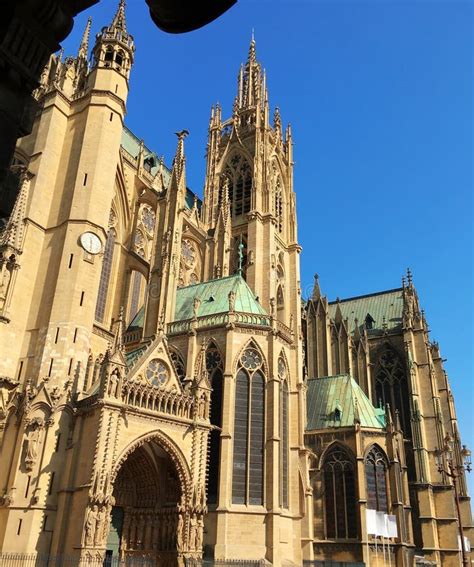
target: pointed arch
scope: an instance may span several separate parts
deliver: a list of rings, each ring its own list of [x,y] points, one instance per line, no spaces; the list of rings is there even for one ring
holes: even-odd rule
[[[269,374],[268,365],[265,357],[261,348],[256,341],[252,338],[241,348],[233,363],[233,370],[234,374],[237,372],[242,356],[247,349],[253,349],[257,351],[261,358],[261,365],[263,373],[267,377]]]
[[[221,170],[220,194],[222,192],[225,180],[229,181],[228,182],[229,200],[231,204],[232,217],[237,217],[250,212],[252,204],[252,197],[253,175],[251,161],[243,152],[234,150],[227,157]]]
[[[374,406],[390,404],[392,411],[398,410],[400,417],[400,421],[405,438],[411,438],[411,422],[410,399],[411,388],[407,376],[406,365],[402,357],[397,351],[389,342],[385,342],[376,355],[376,359],[374,377]]]
[[[234,427],[233,468],[232,489],[232,503],[237,504],[264,505],[264,449],[265,427],[265,397],[266,375],[263,354],[252,339],[241,351],[236,366],[236,377]]]
[[[326,449],[321,458],[321,466],[324,488],[324,506],[325,534],[327,539],[347,539],[357,537],[356,490],[356,476],[355,459],[349,448],[336,441]]]
[[[388,460],[386,454],[377,444],[374,444],[367,449],[364,461],[366,483],[367,503],[367,508],[373,510],[385,512],[389,512],[389,503],[387,486]]]

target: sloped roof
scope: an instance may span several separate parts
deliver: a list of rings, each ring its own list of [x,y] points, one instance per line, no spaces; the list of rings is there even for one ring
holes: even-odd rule
[[[333,376],[307,379],[307,431],[332,428],[353,427],[355,415],[358,411],[360,425],[364,427],[381,429],[385,427],[385,417],[384,410],[373,406],[369,399],[353,378],[346,374]],[[336,420],[335,409],[340,409],[340,420]]]
[[[141,140],[132,133],[128,128],[124,126],[122,133],[121,147],[126,151],[135,159],[139,156]],[[151,168],[150,172],[153,177],[159,171],[159,162],[161,158],[154,152],[145,146],[144,147],[144,158],[150,156],[154,158],[155,165]],[[188,188],[186,190],[186,205],[190,210],[193,207],[195,194]],[[162,172],[165,186],[168,187],[171,177],[171,172],[163,163]],[[198,197],[198,202],[197,204],[199,210],[202,203]]]
[[[127,331],[131,331],[135,330],[139,328],[143,328],[144,324],[144,319],[145,309],[143,305],[137,312],[130,323],[129,324],[126,330]]]
[[[402,329],[403,299],[402,288],[390,290],[362,296],[334,301],[329,303],[329,313],[332,319],[335,317],[338,302],[340,307],[343,319],[348,319],[349,330],[352,334],[355,329],[355,319],[358,319],[359,330],[361,330],[368,313],[374,321],[372,329],[368,330],[369,335],[383,330],[384,316],[387,330]]]
[[[243,278],[238,273],[230,276],[195,284],[187,287],[177,288],[176,305],[174,321],[182,321],[194,318],[194,299],[197,298],[201,300],[197,314],[198,317],[207,316],[222,313],[227,313],[229,310],[229,301],[228,296],[230,291],[234,291],[235,295],[235,311],[260,315],[267,315],[265,311],[256,298],[254,294]]]
[[[127,367],[132,367],[135,363],[147,349],[148,345],[146,344],[144,345],[140,345],[139,347],[132,350],[126,353],[126,359]]]

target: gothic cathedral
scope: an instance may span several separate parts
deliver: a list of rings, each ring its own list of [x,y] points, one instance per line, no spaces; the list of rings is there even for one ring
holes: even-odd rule
[[[133,38],[127,30],[123,0],[112,21],[96,37],[89,64],[90,19],[76,57],[52,56],[36,92],[39,108],[33,132],[18,143],[12,169],[18,177],[18,197],[0,237],[0,555],[70,557],[70,565],[111,565],[114,558],[168,567],[201,564],[202,559],[292,565],[386,565],[460,565],[452,483],[436,467],[436,452],[449,433],[457,461],[462,455],[453,399],[437,344],[432,342],[410,273],[401,288],[330,303],[321,292],[317,278],[311,299],[301,297],[291,129],[284,129],[278,107],[271,118],[266,81],[252,38],[246,63],[239,70],[232,117],[223,118],[219,104],[211,110],[203,200],[186,187],[185,130],[177,132],[177,148],[171,169],[123,124],[135,50]],[[370,512],[392,519],[393,527],[383,543],[370,528]],[[461,511],[468,536],[472,521],[464,475],[459,482]]]

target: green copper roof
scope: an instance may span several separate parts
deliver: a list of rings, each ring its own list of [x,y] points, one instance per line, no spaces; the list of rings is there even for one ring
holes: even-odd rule
[[[361,330],[368,313],[374,321],[372,329],[368,330],[369,335],[383,331],[384,318],[388,330],[401,329],[402,324],[403,302],[402,288],[346,299],[340,300],[339,303],[343,319],[348,319],[350,332],[354,332],[355,328],[355,320],[357,317],[360,330]],[[338,302],[329,302],[329,311],[331,318],[335,317]]]
[[[148,347],[148,345],[142,345],[137,348],[133,350],[126,353],[126,359],[127,365],[129,368],[134,365],[135,362],[139,359],[142,354]]]
[[[375,408],[355,380],[348,375],[338,375],[328,377],[307,379],[307,422],[306,431],[332,428],[353,427],[355,416],[358,412],[358,421],[362,427],[376,428],[380,429],[385,427],[385,417],[383,409]],[[338,411],[340,419],[336,419]]]
[[[123,149],[127,151],[135,160],[139,155],[141,140],[137,137],[126,127],[123,127],[121,145]],[[160,157],[156,153],[144,146],[144,158],[151,157],[154,159],[154,165],[151,169],[150,172],[153,177],[159,170]],[[195,195],[188,187],[186,193],[186,205],[189,209],[193,208]],[[165,186],[167,187],[171,178],[171,172],[163,163],[162,172]],[[200,199],[198,199],[197,205],[199,210],[202,204]]]
[[[127,331],[131,331],[139,328],[143,328],[144,324],[144,316],[145,310],[143,305],[138,311],[130,323],[127,328]]]
[[[176,305],[174,321],[181,321],[194,318],[194,299],[197,298],[201,301],[197,313],[197,317],[201,317],[229,312],[229,292],[234,290],[235,296],[235,304],[234,311],[259,315],[266,315],[266,312],[257,300],[254,294],[245,281],[240,275],[236,274],[228,277],[208,281],[177,289]]]

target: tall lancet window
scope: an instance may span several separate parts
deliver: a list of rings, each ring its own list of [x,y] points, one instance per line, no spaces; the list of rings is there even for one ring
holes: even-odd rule
[[[252,176],[251,168],[247,160],[238,154],[234,154],[227,164],[221,177],[221,199],[224,185],[224,179],[228,179],[228,192],[231,205],[232,216],[237,217],[249,212],[251,208]]]
[[[387,462],[386,457],[378,447],[373,446],[367,455],[365,461],[365,468],[367,488],[367,508],[373,510],[388,512],[387,479],[386,481]]]
[[[390,404],[392,411],[398,410],[400,417],[401,425],[405,438],[411,438],[410,406],[409,397],[409,387],[405,369],[400,357],[390,345],[386,344],[377,361],[375,369],[375,405],[382,403],[383,405]]]
[[[265,379],[263,371],[263,358],[255,347],[246,348],[240,357],[236,379],[234,433],[233,475],[232,484],[232,503],[237,504],[263,505],[264,492],[264,451]]]
[[[281,382],[280,391],[280,456],[281,478],[281,505],[284,509],[289,507],[288,494],[289,460],[289,433],[288,429],[289,417],[289,399],[288,376],[287,367],[284,359],[281,355],[278,361],[278,375]]]
[[[278,232],[283,233],[283,203],[282,192],[281,179],[279,175],[276,179],[274,197],[274,213],[276,220]]]
[[[95,312],[95,319],[99,322],[103,322],[105,314],[109,284],[113,261],[113,258],[116,234],[114,229],[109,229],[105,246],[101,273],[97,300]]]
[[[323,467],[325,521],[326,537],[330,539],[345,539],[357,537],[356,503],[354,461],[349,452],[337,444],[329,451],[324,460]]]
[[[210,412],[210,423],[218,429],[212,429],[210,434],[209,459],[208,494],[208,500],[209,504],[216,504],[218,500],[220,453],[220,439],[222,424],[223,379],[223,364],[221,355],[217,347],[214,343],[210,343],[206,352],[206,367],[212,389]]]

